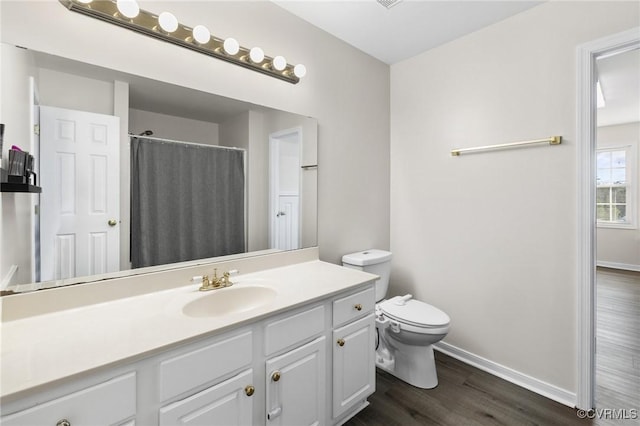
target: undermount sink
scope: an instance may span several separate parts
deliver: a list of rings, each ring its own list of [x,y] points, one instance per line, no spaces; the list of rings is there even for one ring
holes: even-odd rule
[[[186,304],[183,308],[183,313],[188,316],[193,317],[211,317],[237,313],[249,311],[268,304],[274,300],[277,294],[273,288],[255,285],[245,285],[243,286],[233,286],[211,291],[207,294]]]

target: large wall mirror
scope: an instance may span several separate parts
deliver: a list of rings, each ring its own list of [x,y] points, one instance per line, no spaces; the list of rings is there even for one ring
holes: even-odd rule
[[[11,243],[4,236],[2,251],[22,250],[16,262],[22,278],[11,283],[10,289],[40,289],[210,262],[221,256],[245,256],[317,246],[317,121],[312,118],[248,103],[39,52],[25,51],[31,64],[33,95],[32,121],[39,124],[40,131],[30,147],[39,160],[38,185],[42,187],[42,194],[3,194],[3,212],[28,199],[34,214],[30,219],[29,244],[4,246]],[[94,151],[77,148],[82,144],[110,145],[113,138],[117,149],[108,153],[100,148]],[[11,94],[13,73],[9,71],[2,80],[2,95]],[[21,218],[2,214],[3,229],[10,230]],[[171,229],[170,240],[154,240],[155,229]],[[175,254],[191,244],[205,246],[204,250],[188,250],[182,254]],[[12,145],[22,143],[5,139],[4,155]],[[152,253],[150,259],[138,254],[146,246]],[[168,178],[176,170],[181,170],[180,179]],[[42,283],[31,287],[14,285],[32,282]],[[14,46],[2,45],[3,49],[20,49]],[[231,164],[232,173],[223,170]],[[233,154],[219,158],[218,153]],[[18,72],[14,78],[26,78]],[[173,192],[164,192],[171,185]]]

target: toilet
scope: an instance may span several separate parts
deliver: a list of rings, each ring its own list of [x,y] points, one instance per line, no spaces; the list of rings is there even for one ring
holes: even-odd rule
[[[385,300],[389,282],[392,253],[382,250],[373,249],[345,255],[342,259],[343,266],[375,274],[380,277],[375,285],[376,304],[375,308],[376,320],[376,363],[377,367],[412,385],[420,388],[429,389],[436,387],[438,383],[433,348],[433,344],[443,339],[449,331],[450,319],[448,315],[439,309],[424,302],[415,300],[412,295],[398,296]]]

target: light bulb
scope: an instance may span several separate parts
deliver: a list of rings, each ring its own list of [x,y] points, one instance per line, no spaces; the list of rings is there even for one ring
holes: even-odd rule
[[[76,0],[80,3],[86,4],[90,4],[93,0]]]
[[[138,16],[140,10],[138,5],[135,0],[117,0],[117,8],[120,13],[124,16],[128,18],[132,19]]]
[[[265,54],[264,56],[264,51],[259,47],[253,47],[250,51],[249,55],[251,62],[256,63],[260,63],[264,60]]]
[[[176,17],[171,13],[166,11],[161,13],[158,17],[158,22],[160,26],[165,32],[170,33],[175,32],[178,28],[178,21]]]
[[[239,45],[237,41],[235,39],[231,38],[227,38],[224,42],[223,44],[223,48],[225,52],[229,55],[234,55],[238,53],[239,51]]]
[[[193,33],[193,37],[197,43],[201,44],[205,44],[209,42],[211,36],[210,32],[205,26],[201,25],[197,25],[197,26],[193,28],[192,33]]]
[[[272,61],[272,65],[274,69],[278,71],[282,71],[286,68],[287,64],[286,59],[282,56],[276,56]]]
[[[301,78],[305,76],[307,71],[305,66],[302,64],[297,64],[294,68],[293,72],[296,77]]]

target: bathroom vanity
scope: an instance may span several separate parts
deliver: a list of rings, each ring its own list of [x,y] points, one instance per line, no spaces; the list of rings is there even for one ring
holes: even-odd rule
[[[367,398],[375,388],[374,339],[374,275],[314,260],[232,277],[233,287],[199,293],[199,284],[192,284],[2,322],[2,418],[2,425],[165,425],[188,424],[229,425],[312,425],[341,424],[367,405]]]

